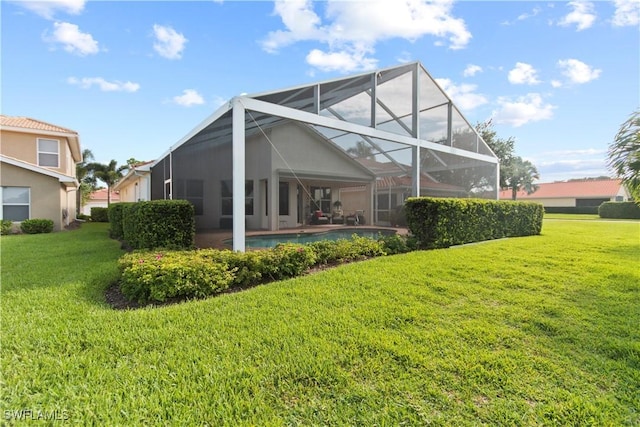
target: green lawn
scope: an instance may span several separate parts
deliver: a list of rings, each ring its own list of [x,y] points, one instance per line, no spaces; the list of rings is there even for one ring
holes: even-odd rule
[[[114,311],[104,302],[104,289],[117,278],[116,260],[121,254],[118,243],[108,239],[105,224],[85,224],[80,230],[46,235],[3,236],[1,241],[2,271],[1,329],[2,416],[6,418],[30,410],[42,416],[61,415],[76,424],[111,425],[501,425],[639,425],[640,417],[640,222],[545,220],[542,235],[374,259],[210,299],[142,310]]]

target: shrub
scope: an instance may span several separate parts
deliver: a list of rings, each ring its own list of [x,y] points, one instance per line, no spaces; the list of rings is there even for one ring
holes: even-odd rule
[[[358,236],[354,234],[351,239],[339,239],[335,241],[325,240],[309,243],[308,246],[312,248],[316,256],[316,264],[322,265],[353,261],[369,257],[385,255],[384,247],[384,243],[373,239]]]
[[[91,218],[93,222],[109,222],[108,215],[108,208],[104,207],[92,207],[91,210]]]
[[[406,208],[408,225],[411,232],[416,238],[420,248],[440,248],[461,244],[505,237],[523,236],[540,234],[544,210],[541,204],[529,202],[499,201],[471,199],[437,198],[422,197],[407,199]]]
[[[161,248],[184,249],[193,248],[195,235],[195,225],[194,208],[192,204],[185,200],[156,200],[150,201],[122,204],[122,229],[124,241],[133,249],[148,249]]]
[[[417,243],[415,238],[411,236],[400,235],[398,234],[391,235],[381,236],[378,241],[382,243],[384,252],[388,255],[406,253],[417,249]]]
[[[235,252],[228,250],[203,249],[199,251],[202,256],[206,258],[211,262],[218,262],[228,265],[229,270],[233,272],[233,281],[230,285],[230,287],[252,286],[261,282],[265,273],[265,251],[239,252]]]
[[[53,231],[54,223],[51,219],[29,219],[21,222],[20,227],[22,232],[26,234],[31,234],[50,233]]]
[[[264,252],[262,263],[264,273],[274,280],[279,280],[300,275],[312,266],[316,264],[316,254],[310,246],[291,243],[282,243],[277,245],[273,249]]]
[[[545,207],[545,213],[572,214],[598,214],[599,206],[582,206],[580,207]]]
[[[640,206],[634,202],[605,202],[600,205],[598,213],[601,218],[624,219],[640,219]]]
[[[84,215],[86,214],[79,213],[78,215],[77,213],[76,219],[81,220],[87,221],[91,219],[92,218],[88,215]]]
[[[125,208],[125,206],[130,203],[123,202],[119,203],[115,203],[110,205],[108,209],[108,219],[110,224],[109,233],[111,238],[120,240],[124,238],[123,221],[123,215]]]
[[[11,234],[11,233],[13,229],[13,222],[9,220],[4,220],[4,219],[0,221],[0,235],[4,235]]]
[[[122,292],[127,298],[143,303],[150,301],[164,301],[168,298],[181,297],[191,297],[200,298],[221,292],[229,287],[233,280],[233,275],[227,264],[220,262],[212,262],[197,251],[173,251],[159,252],[144,251],[129,253],[120,258],[119,262],[122,272],[120,287]]]

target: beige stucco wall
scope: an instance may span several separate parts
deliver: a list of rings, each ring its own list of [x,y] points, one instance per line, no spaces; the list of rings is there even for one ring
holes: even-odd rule
[[[8,164],[3,163],[0,172],[0,181],[3,186],[30,187],[30,219],[51,219],[54,223],[54,230],[61,230],[66,224],[63,218],[62,210],[67,209],[69,222],[75,219],[75,210],[76,196],[75,189],[69,192],[61,182],[56,178],[44,175]]]
[[[0,154],[7,156],[33,164],[38,166],[38,147],[37,138],[44,138],[59,141],[59,168],[48,167],[47,169],[70,176],[75,177],[76,173],[75,163],[74,163],[67,138],[59,136],[51,136],[34,133],[25,133],[3,130],[0,133]]]
[[[117,191],[119,192],[120,202],[129,202],[146,201],[150,200],[149,187],[149,174],[142,176],[135,176],[135,175],[118,185]]]

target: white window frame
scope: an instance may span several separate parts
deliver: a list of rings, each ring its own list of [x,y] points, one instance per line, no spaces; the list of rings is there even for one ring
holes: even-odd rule
[[[37,161],[39,166],[43,167],[56,168],[60,168],[60,140],[48,138],[37,138]],[[49,165],[42,165],[40,161],[40,154],[46,154],[51,155],[55,154],[57,160],[55,166]],[[40,146],[41,141],[45,141],[56,142],[57,145],[56,152],[46,151],[42,150]]]
[[[0,189],[0,219],[4,219],[4,206],[28,206],[28,212],[27,219],[31,218],[31,187],[11,186],[2,186]],[[27,203],[4,203],[4,188],[19,188],[26,189],[28,194],[28,199]],[[22,221],[17,221],[11,220],[16,223],[20,223]]]

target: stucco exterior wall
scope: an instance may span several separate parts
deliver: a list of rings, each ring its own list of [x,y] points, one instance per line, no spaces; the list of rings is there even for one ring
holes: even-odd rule
[[[71,191],[67,191],[64,185],[60,183],[58,179],[44,175],[8,164],[3,163],[0,172],[0,180],[3,186],[30,187],[30,219],[51,219],[54,223],[54,230],[59,231],[66,225],[63,219],[63,214],[62,210],[66,208],[68,215],[68,221],[75,220],[75,189],[70,189]]]
[[[38,145],[37,138],[43,138],[59,141],[59,167],[47,167],[47,169],[70,176],[75,177],[76,173],[75,164],[72,156],[67,138],[59,136],[51,136],[34,133],[23,133],[3,130],[0,134],[2,142],[0,145],[0,153],[4,155],[36,165],[38,165]]]

